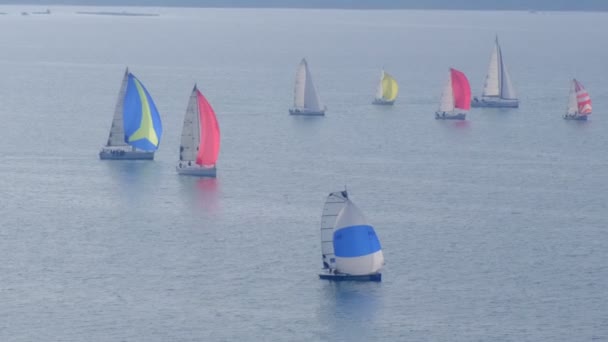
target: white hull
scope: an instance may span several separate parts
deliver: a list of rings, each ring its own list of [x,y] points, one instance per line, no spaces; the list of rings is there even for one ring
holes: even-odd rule
[[[176,166],[176,170],[180,175],[184,175],[204,177],[216,177],[216,168],[214,167],[209,168],[200,166],[195,164],[196,165],[184,165],[180,163]]]
[[[325,114],[325,109],[316,111],[315,110],[305,109],[293,108],[288,111],[292,115],[314,116],[324,116]]]
[[[496,97],[483,97],[480,99],[475,97],[471,103],[471,106],[481,108],[485,107],[494,108],[519,108],[519,99],[504,99]]]
[[[154,160],[154,151],[146,151],[132,150],[129,146],[129,149],[120,148],[116,148],[104,147],[99,153],[99,158],[102,160]]]

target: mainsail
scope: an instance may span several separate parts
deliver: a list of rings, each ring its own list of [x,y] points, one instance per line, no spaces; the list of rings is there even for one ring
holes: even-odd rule
[[[115,146],[127,146],[125,135],[123,120],[123,107],[125,96],[127,89],[127,85],[129,77],[129,72],[128,67],[125,71],[123,79],[121,85],[110,130],[108,139],[107,144],[108,147]]]
[[[485,97],[497,97],[503,99],[517,99],[515,91],[512,85],[508,71],[503,59],[502,52],[497,38],[496,36],[495,45],[490,58],[482,95]]]
[[[324,205],[321,220],[321,250],[322,254],[323,268],[328,269],[335,269],[335,259],[333,241],[334,228],[338,215],[342,210],[348,200],[348,195],[346,191],[339,192],[333,192],[329,194]]]
[[[391,75],[387,73],[383,69],[380,81],[377,88],[376,95],[376,99],[381,99],[385,101],[393,101],[397,98],[398,94],[398,85],[395,79]]]
[[[195,85],[190,97],[184,120],[181,139],[180,156],[180,161],[184,161],[193,162],[202,166],[215,166],[219,154],[220,142],[220,134],[219,127],[215,113],[212,107]]]
[[[297,71],[296,76],[294,96],[294,107],[298,109],[302,109],[314,111],[322,111],[324,107],[321,102],[318,94],[314,85],[310,71],[306,60],[302,59]]]

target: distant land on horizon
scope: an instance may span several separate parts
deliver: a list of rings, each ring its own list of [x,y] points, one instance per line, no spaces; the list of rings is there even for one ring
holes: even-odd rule
[[[469,0],[0,0],[0,4],[11,5],[42,5],[46,6],[61,5],[108,6],[130,6],[185,7],[243,8],[314,8],[353,9],[433,9],[456,10],[524,10],[547,11],[608,11],[608,0]]]

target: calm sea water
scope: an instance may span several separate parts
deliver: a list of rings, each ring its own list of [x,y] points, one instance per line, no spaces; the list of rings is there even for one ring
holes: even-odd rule
[[[0,25],[0,192],[0,341],[204,341],[273,340],[296,341],[608,341],[608,133],[608,48],[605,43],[608,14],[572,13],[196,9],[158,8],[128,10],[161,13],[159,17],[75,16],[76,7],[58,7],[48,16],[22,16],[17,13],[34,8],[1,6]],[[387,263],[382,284],[333,284],[316,278],[321,265],[318,227],[324,196],[345,186],[379,232]],[[96,156],[107,136],[123,72],[126,65],[148,87],[162,116],[165,132],[155,162],[107,162]],[[499,34],[505,59],[522,103],[518,110],[474,109],[465,123],[437,122],[433,117],[449,66],[466,72],[476,94],[480,93],[495,34]],[[217,180],[180,177],[175,172],[181,127],[190,91],[195,81],[217,111],[223,136]],[[322,98],[329,108],[326,118],[289,117],[296,66],[302,57],[307,57]],[[581,79],[593,97],[595,112],[588,123],[566,122],[560,118],[566,107],[569,78]],[[370,105],[382,66],[399,80],[402,92],[394,108]]]

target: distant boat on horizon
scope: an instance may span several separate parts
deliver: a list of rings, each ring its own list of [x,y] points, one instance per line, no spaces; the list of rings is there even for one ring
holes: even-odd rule
[[[325,116],[326,107],[322,103],[312,79],[311,73],[309,69],[308,64],[305,58],[303,58],[299,65],[296,75],[294,94],[294,106],[288,111],[292,115]]]
[[[323,267],[323,272],[319,274],[320,279],[339,281],[381,281],[381,269],[384,265],[384,258],[379,240],[373,227],[369,224],[361,211],[349,198],[346,190],[330,193],[326,199],[323,210],[321,221],[321,247]]]
[[[216,177],[216,165],[219,154],[220,144],[220,131],[215,112],[207,100],[195,85],[190,96],[183,124],[179,157],[179,161],[176,169],[179,174],[186,175],[208,177]]]
[[[393,105],[398,95],[399,88],[396,80],[389,74],[382,70],[380,79],[379,83],[377,87],[375,98],[372,103],[378,105]]]
[[[447,81],[442,92],[439,108],[435,114],[435,118],[439,120],[464,120],[471,106],[471,91],[469,82],[464,73],[456,69],[450,68]]]
[[[494,46],[489,63],[481,99],[474,97],[472,104],[473,107],[509,108],[519,108],[519,102],[511,81],[510,76],[503,58],[501,48],[498,41],[498,37],[496,37]]]
[[[569,93],[569,101],[567,111],[565,115],[564,114],[564,119],[569,120],[578,120],[583,121],[587,120],[588,116],[592,114],[592,104],[591,99],[589,94],[582,84],[578,81],[576,79],[572,79],[570,88]]]
[[[154,153],[158,148],[162,134],[162,123],[153,99],[144,86],[127,68],[123,78],[107,142],[99,154],[100,159],[105,160],[154,160]]]

